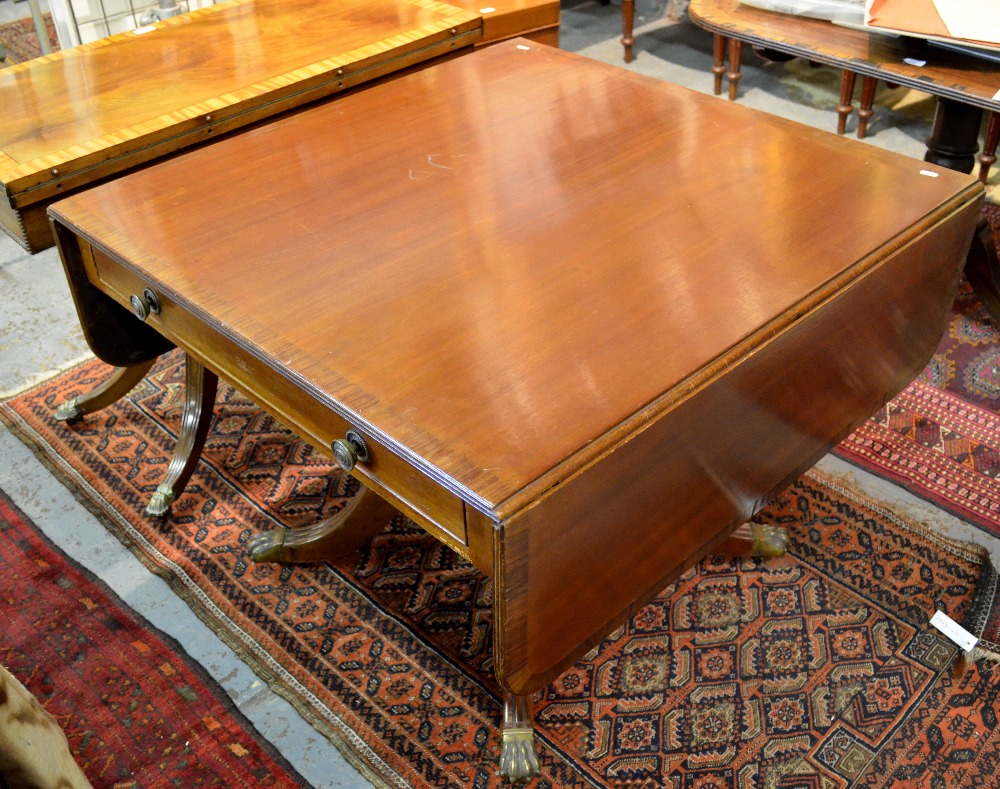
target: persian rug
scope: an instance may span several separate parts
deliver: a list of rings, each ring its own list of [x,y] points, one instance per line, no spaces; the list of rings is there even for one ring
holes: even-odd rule
[[[535,699],[541,772],[532,787],[671,787],[677,789],[792,787],[997,786],[1000,767],[1000,669],[982,660],[955,677],[956,649],[927,624],[936,607],[960,622],[968,620],[984,563],[983,549],[938,538],[841,486],[809,473],[759,517],[789,527],[793,546],[787,557],[766,561],[713,557],[691,569]],[[491,669],[491,586],[479,572],[399,516],[367,547],[333,565],[259,566],[248,561],[245,546],[251,535],[278,524],[307,525],[343,506],[357,484],[228,386],[221,386],[203,459],[169,519],[149,520],[141,512],[167,467],[182,412],[183,366],[177,353],[164,357],[129,397],[71,427],[53,421],[55,405],[104,381],[108,368],[93,360],[0,404],[0,416],[154,572],[161,574],[206,622],[315,725],[386,786],[497,787],[499,695]]]
[[[918,379],[874,415],[835,450],[840,457],[867,470],[899,484],[919,496],[971,522],[996,537],[1000,537],[1000,337],[1000,328],[964,282],[952,309],[949,325],[933,358]],[[1000,247],[1000,206],[988,205],[983,212],[993,227],[994,238]]]
[[[300,787],[309,785],[262,739],[215,682],[170,639],[128,608],[106,585],[51,544],[0,491],[0,639],[0,662],[25,685],[65,731],[73,756],[95,788],[107,787],[216,786]]]
[[[6,48],[6,60],[0,63],[0,68],[29,60],[41,56],[42,52],[34,25],[31,17],[0,25],[0,43]],[[56,35],[54,24],[50,14],[44,13],[44,17],[53,52],[60,48]]]

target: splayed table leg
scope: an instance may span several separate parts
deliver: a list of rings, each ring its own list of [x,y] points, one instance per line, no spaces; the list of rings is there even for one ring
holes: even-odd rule
[[[57,407],[55,414],[56,419],[72,424],[87,414],[96,412],[115,402],[125,395],[143,379],[156,359],[131,366],[115,368],[110,378],[87,394],[80,397],[71,398]]]
[[[196,466],[210,426],[216,394],[218,379],[216,375],[202,366],[200,362],[186,355],[185,401],[177,443],[164,480],[157,488],[146,508],[146,514],[155,517],[165,515],[190,478]]]
[[[328,519],[309,527],[290,529],[282,527],[273,531],[259,534],[252,538],[248,545],[249,556],[254,562],[307,563],[333,560],[366,544],[397,514],[397,509],[366,487],[362,487],[340,512]]]

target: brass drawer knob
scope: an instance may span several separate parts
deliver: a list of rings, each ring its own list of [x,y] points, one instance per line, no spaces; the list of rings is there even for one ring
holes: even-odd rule
[[[369,450],[362,436],[355,430],[351,429],[347,431],[345,438],[334,440],[331,446],[335,461],[345,471],[351,471],[358,462],[366,462],[369,458]]]
[[[157,296],[151,289],[146,288],[141,295],[133,294],[130,298],[130,302],[133,312],[140,321],[145,321],[149,314],[160,314],[160,304]]]

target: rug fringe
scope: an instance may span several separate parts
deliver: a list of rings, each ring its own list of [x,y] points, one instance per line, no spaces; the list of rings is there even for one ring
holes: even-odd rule
[[[997,603],[997,593],[1000,586],[1000,576],[988,555],[983,562],[983,568],[965,618],[964,627],[980,640],[975,647],[965,655],[967,662],[974,662],[983,658],[1000,665],[1000,645],[982,637],[989,622],[992,610]]]
[[[972,651],[965,654],[966,661],[971,663],[984,659],[1000,666],[1000,646],[987,642],[980,641]],[[984,648],[983,644],[989,644],[989,648]]]

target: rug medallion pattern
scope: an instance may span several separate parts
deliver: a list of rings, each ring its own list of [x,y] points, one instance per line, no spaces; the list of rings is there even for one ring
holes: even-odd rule
[[[1000,672],[988,663],[973,664],[959,680],[951,676],[956,650],[926,624],[936,606],[962,622],[980,574],[982,554],[973,547],[937,539],[816,475],[805,476],[759,517],[788,526],[793,540],[791,555],[768,562],[712,557],[693,568],[546,689],[535,701],[542,772],[532,786],[676,787],[680,789],[931,786],[995,786],[1000,768],[1000,733],[996,733]],[[304,525],[337,511],[357,485],[227,385],[221,387],[204,459],[168,520],[149,520],[140,513],[165,471],[179,426],[184,367],[177,354],[166,357],[127,399],[70,427],[52,421],[52,410],[68,395],[88,391],[107,375],[103,364],[90,362],[0,405],[0,414],[150,567],[165,577],[201,615],[324,732],[374,771],[388,786],[501,786],[495,773],[500,707],[491,665],[491,586],[479,572],[401,517],[397,517],[369,546],[334,566],[282,567],[249,563],[244,546],[252,534],[281,523]]]

